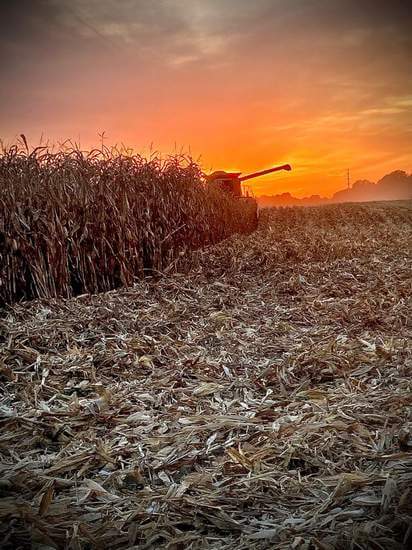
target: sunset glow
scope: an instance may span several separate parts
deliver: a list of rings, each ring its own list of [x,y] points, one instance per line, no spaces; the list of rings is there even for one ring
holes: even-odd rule
[[[289,192],[298,197],[313,194],[329,196],[346,185],[347,168],[353,179],[377,179],[393,169],[412,170],[412,73],[411,69],[412,41],[410,9],[404,1],[272,0],[195,0],[133,1],[29,0],[3,3],[0,9],[1,28],[0,53],[2,84],[0,91],[0,135],[7,144],[24,132],[33,147],[42,139],[54,144],[70,138],[87,148],[100,143],[99,133],[105,132],[107,144],[122,142],[143,154],[153,148],[165,153],[183,150],[200,159],[205,172],[221,169],[249,172],[288,162],[294,170],[266,176],[250,184],[256,195]]]

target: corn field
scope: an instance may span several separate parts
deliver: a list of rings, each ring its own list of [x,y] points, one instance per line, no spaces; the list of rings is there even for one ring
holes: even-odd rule
[[[31,152],[15,145],[2,151],[0,158],[0,305],[24,299],[71,296],[86,293],[95,293],[130,284],[146,273],[160,272],[193,250],[219,241],[234,233],[248,233],[255,228],[257,220],[255,201],[239,201],[220,191],[206,186],[199,165],[184,156],[176,156],[163,160],[158,157],[146,158],[106,148],[85,152],[75,149],[54,152],[40,147]]]
[[[261,213],[257,230],[249,235],[236,235],[190,254],[191,270],[138,281],[132,287],[69,300],[52,299],[13,304],[0,319],[0,549],[117,550],[400,550],[412,548],[412,424],[411,420],[412,330],[412,201],[401,203],[346,204],[306,208],[268,209]]]

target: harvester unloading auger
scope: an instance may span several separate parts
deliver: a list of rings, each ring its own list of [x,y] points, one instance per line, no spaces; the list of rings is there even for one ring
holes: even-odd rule
[[[288,164],[283,165],[277,166],[269,169],[263,170],[243,176],[242,177],[240,172],[233,172],[217,171],[206,177],[208,183],[218,186],[223,190],[239,198],[243,198],[242,187],[242,182],[274,172],[284,170],[289,171],[293,168]]]

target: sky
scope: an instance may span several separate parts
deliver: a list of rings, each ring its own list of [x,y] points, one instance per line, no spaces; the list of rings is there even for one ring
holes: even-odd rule
[[[183,151],[198,159],[206,172],[221,169],[249,172],[287,162],[293,165],[293,172],[281,172],[249,182],[256,195],[289,192],[298,197],[314,194],[329,196],[346,186],[347,168],[352,181],[365,178],[375,181],[395,168],[412,172],[412,11],[405,0],[0,0],[0,138],[9,145],[23,132],[32,147],[42,142],[57,144],[71,138],[85,148],[100,144],[102,131],[106,144],[123,143],[144,154],[156,149],[164,154]]]

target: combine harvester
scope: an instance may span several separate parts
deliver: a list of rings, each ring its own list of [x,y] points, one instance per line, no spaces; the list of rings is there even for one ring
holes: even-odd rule
[[[226,192],[227,192],[240,199],[248,199],[252,198],[248,194],[244,195],[243,192],[242,183],[248,180],[255,178],[278,171],[284,170],[289,171],[293,168],[288,164],[282,165],[252,173],[241,177],[241,172],[234,172],[216,171],[205,178],[210,185],[216,185]]]

